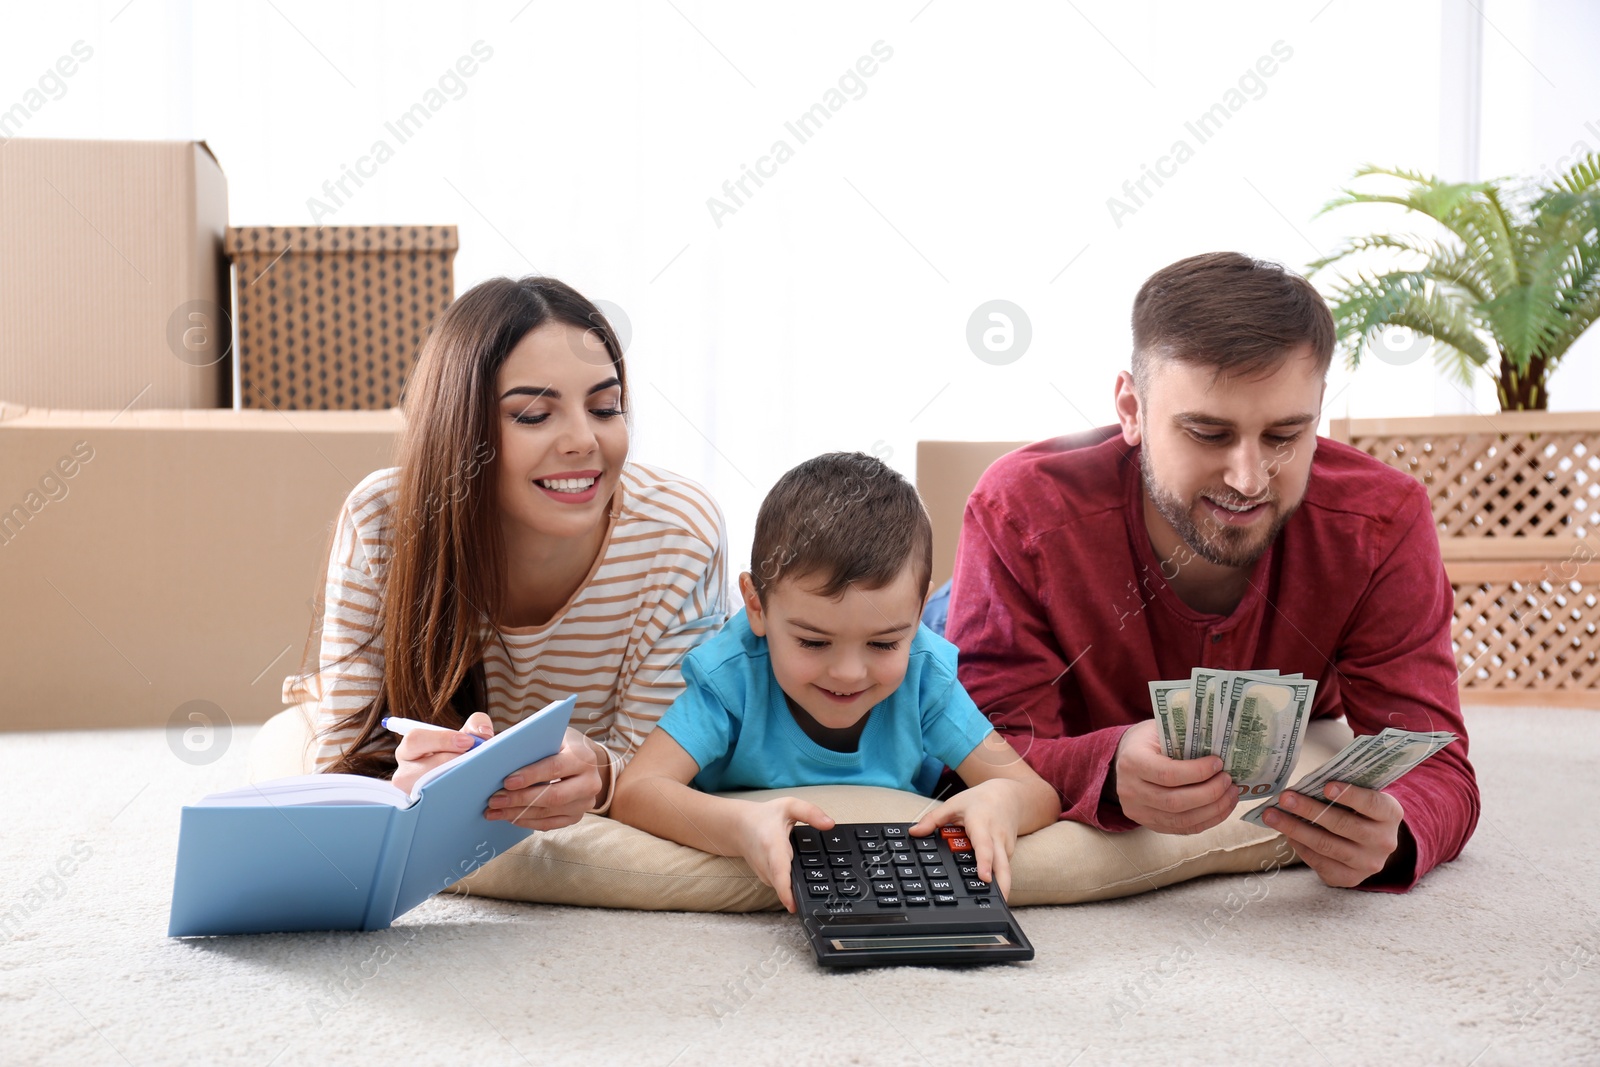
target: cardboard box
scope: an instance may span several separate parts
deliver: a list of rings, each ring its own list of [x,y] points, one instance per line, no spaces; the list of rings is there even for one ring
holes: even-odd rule
[[[282,679],[299,668],[335,518],[350,489],[370,471],[390,465],[402,420],[399,411],[289,414],[227,410],[94,412],[26,411],[0,410],[0,605],[0,646],[6,684],[0,692],[0,730],[160,726],[189,721],[183,707],[199,700],[234,724],[261,722],[281,709]]]
[[[430,323],[454,298],[453,259],[458,243],[455,226],[231,227],[225,247],[235,266],[242,406],[248,408],[311,410],[375,409],[399,406],[404,381],[412,368]]]
[[[5,141],[0,156],[0,369],[0,400],[27,406],[78,409],[166,409],[231,407],[229,283],[222,243],[228,212],[226,180],[205,143],[15,139]]]
[[[951,578],[966,502],[977,482],[994,461],[1030,442],[980,442],[918,441],[916,479],[918,491],[929,513],[933,531],[932,588],[936,589]]]

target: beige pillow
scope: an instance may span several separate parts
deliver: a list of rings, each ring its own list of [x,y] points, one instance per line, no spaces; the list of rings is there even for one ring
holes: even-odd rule
[[[590,815],[571,827],[535,834],[455,884],[451,891],[528,902],[653,910],[745,912],[780,908],[773,890],[759,882],[742,860],[715,856],[664,840],[607,818]],[[1013,905],[1064,904],[1132,895],[1207,874],[1253,872],[1296,860],[1276,833],[1234,818],[1204,833],[1190,836],[1162,835],[1142,828],[1113,835],[1074,822],[1060,822],[1020,839],[1012,860],[1012,890],[1009,900]],[[758,791],[727,795],[759,800],[782,795],[803,796],[842,822],[914,821],[933,804],[919,795],[875,787],[819,786],[781,791]],[[306,708],[289,708],[268,722],[254,740],[248,762],[250,781],[309,772],[310,715]],[[1352,738],[1345,723],[1319,720],[1309,725],[1296,775],[1328,759]]]

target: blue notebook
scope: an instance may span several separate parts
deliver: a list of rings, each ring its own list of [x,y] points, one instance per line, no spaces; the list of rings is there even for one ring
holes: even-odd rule
[[[388,927],[393,920],[529,836],[532,831],[482,816],[488,801],[513,771],[559,751],[575,699],[570,697],[548,706],[422,777],[409,795],[386,781],[357,775],[321,774],[274,780],[208,797],[183,808],[168,936],[335,930],[376,930]]]

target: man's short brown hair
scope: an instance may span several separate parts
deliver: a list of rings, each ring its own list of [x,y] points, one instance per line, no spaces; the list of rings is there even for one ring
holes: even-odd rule
[[[752,550],[751,582],[764,605],[770,588],[785,578],[812,577],[821,581],[818,594],[837,599],[852,585],[878,590],[894,582],[910,559],[914,563],[918,592],[925,594],[931,571],[932,532],[930,518],[915,489],[905,478],[876,458],[862,453],[833,452],[807,460],[786,473],[770,491],[759,510]]]
[[[1132,373],[1136,387],[1143,389],[1152,360],[1169,360],[1214,368],[1215,377],[1255,378],[1273,372],[1291,349],[1309,343],[1321,375],[1326,375],[1336,341],[1332,316],[1323,298],[1309,281],[1278,264],[1231,252],[1217,252],[1186,258],[1161,269],[1146,280],[1135,298],[1132,315],[1133,342]]]

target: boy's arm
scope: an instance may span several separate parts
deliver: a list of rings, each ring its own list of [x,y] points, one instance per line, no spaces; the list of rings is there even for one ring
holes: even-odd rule
[[[592,736],[606,783],[620,781],[620,772],[656,726],[661,717],[686,688],[683,667],[687,655],[715,636],[728,620],[726,538],[720,511],[706,498],[715,520],[703,542],[692,541],[675,551],[659,554],[653,569],[667,584],[642,630],[641,644],[628,648],[619,680],[617,709],[602,734]],[[605,789],[594,813],[606,814],[612,794]],[[680,585],[682,575],[692,575],[695,583],[685,591]]]
[[[653,731],[620,775],[611,809],[612,817],[650,833],[713,854],[744,858],[761,882],[772,887],[788,911],[796,910],[789,879],[792,854],[788,841],[789,827],[800,821],[825,830],[834,826],[834,821],[813,804],[791,797],[758,803],[704,794],[688,784],[700,769],[688,752],[663,729]]]
[[[909,831],[914,836],[924,835],[949,822],[965,826],[982,879],[998,884],[1002,896],[1009,896],[1010,880],[1009,860],[1017,837],[1032,832],[1059,820],[1061,801],[1054,789],[1029,766],[1001,736],[991,731],[956,768],[957,774],[968,787],[928,813]]]

